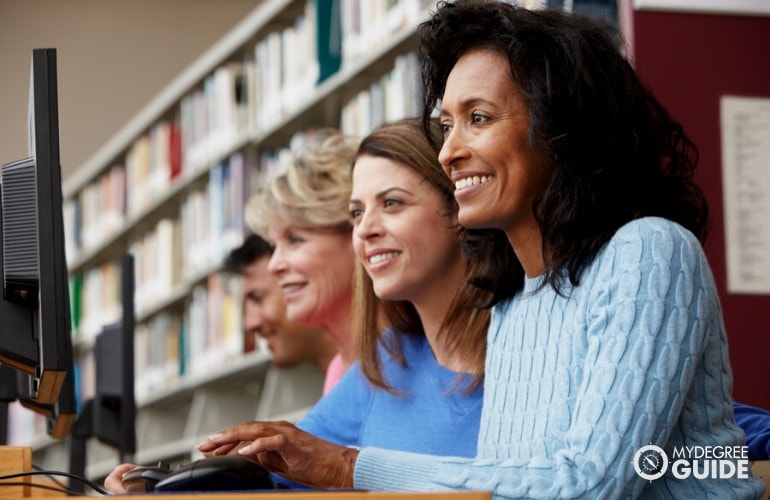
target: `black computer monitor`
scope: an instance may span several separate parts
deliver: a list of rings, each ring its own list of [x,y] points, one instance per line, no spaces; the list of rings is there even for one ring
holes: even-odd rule
[[[136,447],[135,421],[136,411],[134,388],[134,298],[135,282],[133,257],[127,253],[121,260],[120,273],[122,314],[119,322],[104,326],[96,338],[94,347],[95,393],[93,399],[86,400],[74,424],[70,438],[70,473],[84,478],[87,458],[87,442],[92,436],[116,449],[120,463],[132,462]],[[83,493],[85,487],[80,481],[70,483],[70,490]]]
[[[63,227],[58,117],[56,49],[34,49],[32,55],[28,125],[29,157],[2,166],[0,177],[0,270],[3,291],[0,308],[0,363],[23,374],[21,401],[55,419],[62,418],[61,422],[51,422],[61,435],[67,416],[58,411],[61,393],[67,394],[71,383],[72,351],[70,332],[69,301]]]
[[[136,447],[135,430],[135,421],[136,407],[134,389],[134,271],[133,258],[129,253],[121,258],[121,293],[122,315],[120,322],[104,327],[96,339],[94,355],[95,371],[95,393],[92,411],[94,436],[102,442],[116,448],[122,461],[132,460]]]

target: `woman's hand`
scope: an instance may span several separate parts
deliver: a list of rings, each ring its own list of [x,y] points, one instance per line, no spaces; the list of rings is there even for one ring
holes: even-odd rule
[[[107,491],[113,494],[123,494],[127,493],[122,484],[123,477],[128,472],[140,466],[128,463],[124,463],[117,466],[107,477],[104,482],[104,486]]]
[[[315,487],[330,488],[352,488],[354,467],[358,451],[350,448],[333,444],[315,437],[286,422],[246,422],[219,432],[211,436],[208,441],[199,444],[198,449],[206,455],[216,455],[237,453],[257,460],[266,468],[291,480]]]

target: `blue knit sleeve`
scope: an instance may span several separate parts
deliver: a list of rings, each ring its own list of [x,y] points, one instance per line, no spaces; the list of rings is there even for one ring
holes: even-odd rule
[[[660,218],[633,222],[620,229],[581,277],[581,285],[559,296],[548,287],[513,299],[496,309],[490,329],[479,452],[475,459],[441,458],[364,447],[357,459],[354,482],[358,489],[431,491],[455,489],[493,491],[495,498],[604,498],[637,497],[645,487],[663,496],[705,497],[707,491],[722,498],[756,498],[761,488],[757,481],[706,483],[646,482],[636,475],[631,464],[636,450],[649,443],[669,444],[674,439],[704,445],[722,441],[737,445],[738,434],[720,424],[732,383],[720,310],[713,279],[698,241],[684,229]],[[524,371],[548,382],[542,387],[556,387],[556,394],[539,414],[531,410],[543,396],[516,382]]]

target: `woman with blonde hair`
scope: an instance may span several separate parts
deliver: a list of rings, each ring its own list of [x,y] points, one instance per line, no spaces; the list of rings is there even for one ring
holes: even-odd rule
[[[350,320],[355,258],[350,240],[352,228],[347,209],[351,186],[350,166],[355,152],[356,143],[336,130],[322,129],[314,133],[299,152],[295,151],[285,166],[285,171],[269,180],[250,200],[246,209],[246,219],[252,230],[272,244],[274,249],[267,268],[277,277],[284,294],[287,318],[292,322],[322,329],[336,345],[338,352],[327,369],[323,393],[327,394],[357,357],[356,346]]]

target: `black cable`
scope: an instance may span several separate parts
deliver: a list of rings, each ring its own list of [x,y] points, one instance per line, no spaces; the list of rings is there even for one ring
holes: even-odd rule
[[[68,486],[53,476],[49,476],[49,479],[60,487],[64,489],[68,489]],[[42,472],[47,472],[42,468],[34,464],[32,464],[32,469]]]
[[[65,476],[82,482],[97,492],[106,496],[111,494],[89,480],[68,472],[51,470],[47,471],[32,471],[12,474],[4,475],[0,475],[0,481],[8,479],[12,479],[20,477],[39,475],[44,475]],[[0,483],[1,485],[6,483]]]

